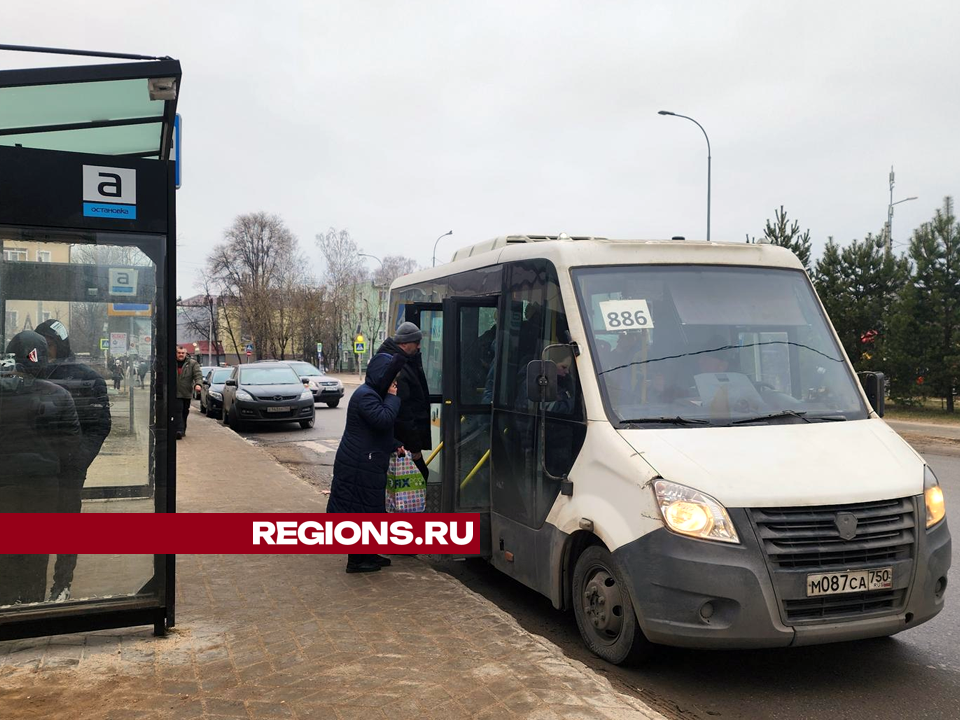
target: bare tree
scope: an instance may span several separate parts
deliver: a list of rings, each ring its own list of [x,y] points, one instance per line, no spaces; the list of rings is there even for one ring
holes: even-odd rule
[[[336,354],[336,362],[338,369],[342,369],[342,359],[343,353],[338,351],[341,343],[349,343],[352,329],[346,326],[356,314],[358,299],[358,283],[364,279],[366,274],[363,268],[357,244],[352,238],[348,230],[337,230],[331,226],[326,233],[316,235],[316,241],[326,261],[326,266],[323,279],[325,283],[327,294],[327,307],[331,317],[335,342],[332,349]]]
[[[399,277],[406,275],[421,269],[418,263],[414,259],[399,255],[388,255],[383,258],[382,265],[374,274],[374,279],[377,285],[387,288]]]
[[[269,355],[285,357],[289,342],[288,323],[283,294],[295,280],[295,276],[303,264],[296,238],[278,215],[258,212],[238,216],[224,234],[224,241],[217,245],[208,258],[208,274],[219,295],[237,312],[241,324],[240,335],[250,334],[257,360]]]
[[[300,350],[299,355],[300,359],[313,362],[317,359],[315,350],[317,343],[323,343],[328,357],[331,350],[335,352],[335,337],[326,307],[326,288],[317,284],[312,278],[308,278],[294,287],[288,299],[290,308],[293,328],[293,335]]]
[[[185,328],[191,336],[200,338],[206,341],[213,354],[219,358],[221,349],[219,299],[211,289],[211,282],[205,274],[201,274],[200,282],[203,292],[191,300],[178,302],[178,326]]]

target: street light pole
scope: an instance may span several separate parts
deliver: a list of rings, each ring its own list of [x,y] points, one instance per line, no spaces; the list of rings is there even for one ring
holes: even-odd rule
[[[380,317],[383,311],[383,299],[382,294],[385,286],[376,284],[376,280],[371,283],[377,289],[378,295],[378,319],[377,326],[379,329]],[[382,272],[383,268],[383,262],[377,257],[369,254],[359,253],[359,256],[371,258],[377,261],[380,265]],[[373,343],[371,341],[369,352],[372,359],[373,352]],[[358,323],[358,334],[360,334],[360,326]],[[360,362],[358,357],[358,371]]]
[[[889,177],[890,197],[890,202],[888,206],[888,218],[885,230],[885,251],[892,254],[892,223],[894,211],[893,210],[894,206],[906,202],[918,199],[917,195],[895,202],[893,200],[893,193],[895,182],[894,169],[892,165]]]
[[[207,295],[207,302],[209,307],[210,313],[208,331],[208,365],[213,366],[212,357],[213,335],[213,310],[214,306],[213,299],[210,295]],[[219,351],[218,353],[218,362],[219,360]]]
[[[435,267],[436,261],[436,251],[439,240],[446,236],[454,234],[453,233],[452,229],[438,237],[434,247],[432,263],[432,266]]]
[[[703,133],[707,143],[708,153],[708,177],[707,200],[707,227],[706,240],[709,242],[711,238],[710,230],[711,224],[711,174],[712,156],[709,138],[703,126],[693,118],[668,111],[661,110],[657,114],[665,116],[672,116],[682,118],[689,120],[698,126]]]
[[[364,257],[368,257],[373,259],[380,263],[381,269],[383,268],[383,263],[378,257],[368,254],[362,253],[358,253],[359,256]]]

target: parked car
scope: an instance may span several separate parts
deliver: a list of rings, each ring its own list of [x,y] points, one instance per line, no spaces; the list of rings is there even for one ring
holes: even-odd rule
[[[218,369],[216,366],[201,366],[201,376],[206,378],[210,371]],[[194,390],[193,393],[193,399],[197,400],[201,400],[201,393]]]
[[[206,373],[203,380],[200,398],[200,412],[212,418],[218,418],[222,416],[223,402],[223,392],[224,384],[231,375],[234,368],[215,368]]]
[[[285,363],[296,371],[304,385],[310,389],[316,403],[324,402],[331,408],[337,407],[344,394],[344,386],[339,379],[326,376],[324,372],[308,362],[296,361],[292,361]]]
[[[222,417],[223,423],[239,431],[251,423],[276,422],[298,422],[303,429],[313,428],[315,421],[315,413],[313,393],[305,387],[296,372],[288,364],[273,362],[258,362],[235,367],[224,384]]]

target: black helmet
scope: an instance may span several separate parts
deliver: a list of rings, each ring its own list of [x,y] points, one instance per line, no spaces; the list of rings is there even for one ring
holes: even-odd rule
[[[48,344],[55,346],[55,352],[57,360],[62,360],[68,358],[72,354],[67,329],[59,320],[52,319],[43,322],[36,327],[36,332],[43,336],[47,339]]]
[[[33,331],[22,331],[12,338],[6,349],[7,353],[14,355],[18,369],[29,375],[38,376],[42,374],[47,365],[48,359],[48,345],[43,336]]]

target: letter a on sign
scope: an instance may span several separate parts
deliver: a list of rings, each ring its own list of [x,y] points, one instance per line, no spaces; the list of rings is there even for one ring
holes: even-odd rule
[[[99,172],[100,179],[106,178],[108,179],[98,184],[98,193],[103,197],[117,198],[122,197],[122,186],[121,177],[115,173]]]
[[[136,170],[129,168],[119,168],[83,165],[83,201],[88,202],[105,202],[136,205]]]
[[[109,268],[109,295],[135,296],[137,292],[138,271],[134,269],[122,268]]]

